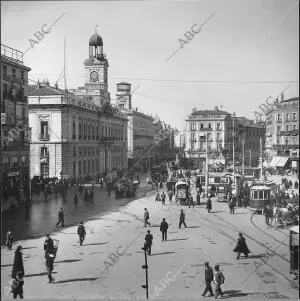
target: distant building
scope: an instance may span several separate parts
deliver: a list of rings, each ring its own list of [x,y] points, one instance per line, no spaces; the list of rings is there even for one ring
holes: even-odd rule
[[[270,167],[278,167],[282,168],[287,167],[298,169],[299,167],[299,101],[299,97],[290,98],[285,100],[283,96],[282,96],[281,100],[275,103],[266,114],[266,153],[268,161]]]
[[[132,107],[131,90],[131,84],[125,82],[117,83],[117,92],[116,96],[117,100],[117,104],[122,113],[127,117],[128,121],[127,137],[128,139],[128,151],[129,167],[141,168],[144,170],[153,164],[154,154],[154,135],[153,118],[141,112],[139,112],[137,108],[133,109]]]
[[[233,121],[230,113],[219,110],[217,107],[213,110],[201,110],[193,109],[193,111],[186,120],[185,155],[186,158],[191,159],[198,168],[203,169],[205,165],[206,157],[206,150],[208,147],[209,159],[209,163],[218,163],[225,164],[225,156],[222,151],[228,149],[228,154],[232,145],[232,137]],[[235,123],[235,128],[237,131],[237,123]]]
[[[13,198],[13,200],[22,201],[29,196],[29,145],[30,135],[28,125],[28,102],[27,97],[28,77],[28,73],[31,69],[23,64],[23,53],[17,50],[1,44],[1,135],[1,162],[0,160],[1,183],[0,183],[2,195],[0,195],[1,199],[7,202],[9,198]]]
[[[237,152],[236,156],[241,163],[242,159],[242,155],[244,150],[244,162],[245,166],[258,166],[260,154],[260,140],[262,137],[262,155],[264,154],[265,146],[265,136],[266,130],[264,122],[255,122],[244,117],[237,117],[237,121],[239,125],[238,131],[238,135]],[[244,142],[244,148],[242,147]]]

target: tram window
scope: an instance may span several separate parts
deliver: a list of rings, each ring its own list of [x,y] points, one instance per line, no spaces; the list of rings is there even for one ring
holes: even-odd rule
[[[217,177],[215,179],[215,183],[221,183],[221,178]]]
[[[258,191],[254,191],[254,199],[258,199]]]
[[[259,199],[263,199],[263,191],[259,191]]]

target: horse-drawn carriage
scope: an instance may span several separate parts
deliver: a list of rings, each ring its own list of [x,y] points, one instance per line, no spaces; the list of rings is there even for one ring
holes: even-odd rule
[[[189,194],[189,187],[187,183],[183,181],[180,181],[175,184],[176,196],[176,202],[180,202],[181,205],[186,205],[188,204]]]
[[[275,229],[280,226],[284,226],[285,228],[288,226],[299,225],[299,198],[294,202],[296,203],[289,202],[289,204],[285,207],[281,208],[279,207],[275,207],[275,224],[274,222]]]

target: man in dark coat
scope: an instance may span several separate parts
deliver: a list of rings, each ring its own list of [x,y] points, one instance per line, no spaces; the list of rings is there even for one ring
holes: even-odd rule
[[[161,195],[162,204],[165,205],[165,202],[166,196],[164,192],[164,190]]]
[[[48,252],[46,252],[46,263],[47,273],[49,281],[50,282],[51,282],[55,279],[52,276],[53,267],[54,261],[54,257],[56,257],[52,254]]]
[[[165,218],[163,218],[163,222],[162,220],[160,227],[160,231],[162,232],[162,241],[167,241],[167,236],[168,224],[165,220]]]
[[[197,191],[196,199],[197,203],[197,205],[200,205],[200,201],[201,197],[200,192],[200,188],[199,191]]]
[[[213,291],[211,285],[212,280],[213,282],[213,269],[209,266],[209,262],[205,262],[205,280],[206,286],[204,292],[203,291],[202,296],[205,296],[208,291],[210,294],[210,296],[213,296]]]
[[[52,252],[54,247],[54,243],[52,238],[51,238],[49,234],[46,234],[46,238],[44,243],[44,247],[45,255],[45,257],[47,252]]]
[[[94,190],[93,188],[90,192],[90,203],[94,203]]]
[[[212,209],[212,205],[211,196],[209,196],[207,202],[206,207],[208,210],[208,212],[209,214]]]
[[[265,222],[267,226],[268,224],[269,226],[269,223],[271,215],[270,209],[268,205],[264,207]]]
[[[248,253],[249,255],[250,251],[247,246],[245,239],[242,233],[239,233],[239,237],[235,249],[232,251],[237,252],[237,258],[235,259],[239,259],[241,253],[245,254],[245,258],[248,258]]]
[[[153,240],[153,236],[150,232],[150,230],[148,230],[146,235],[145,238],[145,242],[144,247],[147,252],[148,249],[148,255],[151,255],[151,249]]]
[[[77,206],[78,204],[78,200],[79,200],[77,192],[77,188],[75,191],[74,200],[74,205]]]
[[[192,207],[193,205],[193,209],[195,205],[193,199],[193,197],[190,193],[189,198],[189,209],[191,205]]]
[[[83,225],[83,221],[82,220],[78,226],[77,232],[79,236],[80,244],[81,245],[82,245],[85,238],[86,233],[85,228]]]
[[[14,279],[16,279],[16,275],[20,272],[21,272],[23,278],[24,274],[24,269],[22,253],[22,246],[20,245],[18,245],[16,251],[15,250],[15,255],[14,259],[12,272],[11,277]]]
[[[185,212],[184,214],[183,209],[181,209],[180,217],[179,228],[181,228],[182,223],[185,227],[186,229],[187,227],[185,221]]]
[[[58,215],[58,221],[56,225],[57,228],[60,223],[61,223],[62,227],[64,227],[64,212],[62,208],[60,208]]]
[[[235,204],[232,197],[230,197],[228,205],[229,205],[230,213],[230,214],[234,214]]]

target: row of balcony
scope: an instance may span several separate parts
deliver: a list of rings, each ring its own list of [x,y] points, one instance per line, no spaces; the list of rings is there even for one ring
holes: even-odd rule
[[[277,150],[288,149],[297,149],[299,148],[299,144],[295,145],[297,144],[274,144],[273,147],[273,149]]]
[[[3,74],[3,77],[2,77],[4,81],[7,81],[15,83],[21,84],[25,85],[24,84],[28,82],[23,78],[17,78],[16,75],[12,74],[14,75]]]
[[[207,131],[214,131],[214,129],[212,128],[201,128],[197,130],[196,128],[190,128],[191,133],[192,132],[201,131],[199,132],[204,131],[204,132]],[[215,130],[216,131],[222,131],[222,128],[217,127]]]
[[[297,122],[297,118],[293,118],[291,119],[285,119],[284,121],[286,122],[292,122],[290,121],[294,122]],[[282,119],[277,119],[276,122],[278,123],[282,123],[283,121]]]
[[[28,99],[27,96],[18,95],[14,95],[10,92],[3,92],[3,98],[4,100],[8,100],[20,102],[25,102],[26,104]]]
[[[106,137],[92,136],[88,136],[82,137],[84,136],[78,136],[79,140],[87,141],[90,140],[94,140],[99,141],[104,143],[113,142],[120,140],[122,140],[116,137]],[[50,139],[50,135],[48,134],[40,134],[39,139],[41,141],[49,141]],[[76,136],[72,136],[73,140],[76,140]]]
[[[294,129],[296,130],[284,131],[280,131],[280,135],[299,135],[299,129]]]

